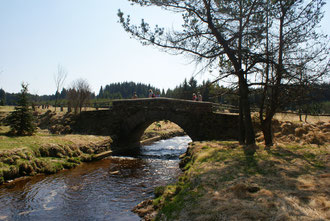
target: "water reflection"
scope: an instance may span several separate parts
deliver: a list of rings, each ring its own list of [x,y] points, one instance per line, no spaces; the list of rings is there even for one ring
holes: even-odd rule
[[[114,220],[140,220],[139,217],[130,211],[138,203],[147,198],[152,197],[154,187],[167,184],[175,180],[180,171],[178,167],[178,156],[186,151],[187,143],[191,141],[189,137],[185,136],[157,142],[155,144],[142,147],[141,151],[141,155],[134,157],[114,157],[95,162],[82,165],[74,169],[61,172],[57,174],[49,176],[40,175],[17,183],[0,187],[0,198],[1,202],[0,213],[0,220]]]

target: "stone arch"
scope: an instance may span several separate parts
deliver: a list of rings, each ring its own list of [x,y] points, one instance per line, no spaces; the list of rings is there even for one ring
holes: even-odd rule
[[[182,128],[189,137],[193,140],[195,136],[192,124],[193,118],[188,115],[184,115],[176,113],[172,113],[167,111],[151,110],[141,110],[125,119],[122,124],[122,128],[120,134],[118,138],[119,143],[123,146],[139,146],[141,137],[146,129],[154,122],[164,120],[168,120],[176,124]]]
[[[173,122],[180,126],[193,141],[214,140],[225,140],[232,139],[237,140],[238,136],[238,115],[213,112],[212,103],[206,102],[198,102],[165,98],[151,99],[135,99],[114,101],[112,106],[109,110],[89,111],[80,113],[74,121],[72,128],[77,133],[104,135],[110,135],[114,142],[113,147],[117,146],[121,148],[139,146],[140,138],[147,127],[153,122],[161,120],[168,120]]]

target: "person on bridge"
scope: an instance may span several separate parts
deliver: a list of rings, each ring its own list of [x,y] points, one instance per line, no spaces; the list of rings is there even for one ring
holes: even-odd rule
[[[137,99],[138,97],[135,91],[132,97],[132,99]]]
[[[149,88],[149,93],[148,97],[150,98],[154,97],[154,94],[152,90],[150,89]]]
[[[197,97],[198,101],[202,101],[202,96],[200,92],[198,92],[198,99]]]
[[[197,101],[197,97],[195,93],[193,93],[192,99],[193,101]]]

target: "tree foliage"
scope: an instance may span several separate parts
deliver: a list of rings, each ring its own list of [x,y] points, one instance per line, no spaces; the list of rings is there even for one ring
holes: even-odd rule
[[[223,65],[221,77],[236,76],[238,85],[240,101],[240,142],[250,145],[255,143],[255,136],[251,117],[249,99],[248,78],[251,70],[257,63],[256,59],[260,53],[259,44],[262,39],[264,25],[261,21],[264,19],[263,6],[264,0],[249,0],[245,1],[239,0],[201,0],[197,1],[193,0],[131,0],[131,2],[144,6],[158,6],[170,11],[182,14],[183,22],[182,29],[169,32],[165,32],[164,28],[156,27],[152,30],[149,25],[143,19],[140,26],[131,25],[129,15],[125,20],[123,12],[119,11],[118,14],[121,23],[126,31],[146,45],[150,44],[158,46],[166,50],[179,54],[188,54],[193,56],[198,63],[205,62],[204,67]]]
[[[54,80],[56,88],[55,97],[55,112],[56,110],[57,102],[59,97],[61,96],[60,91],[63,87],[63,85],[67,76],[67,71],[60,65],[58,65],[58,69],[56,74],[54,74]]]
[[[73,82],[72,81],[71,87],[67,90],[67,94],[68,104],[69,108],[73,108],[75,113],[81,112],[82,108],[88,104],[91,96],[91,89],[89,84],[87,81],[87,80],[82,79],[78,79]]]
[[[309,0],[305,1],[301,0],[281,0],[271,1],[267,0],[265,5],[266,17],[266,37],[261,48],[265,51],[265,61],[256,73],[260,74],[257,78],[263,91],[262,98],[260,104],[260,115],[261,126],[264,134],[265,144],[269,146],[273,144],[271,126],[272,119],[276,112],[287,106],[291,103],[297,102],[307,103],[303,100],[309,99],[307,91],[329,74],[330,63],[329,52],[329,48],[327,45],[327,37],[317,32],[317,26],[323,16],[322,9],[326,1],[322,0]],[[297,93],[297,89],[302,92],[303,88],[306,93]]]
[[[141,83],[129,82],[121,82],[116,83],[112,83],[100,88],[97,98],[116,99],[122,99],[120,98],[129,99],[132,97],[134,92],[136,92],[138,97],[140,98],[144,98],[148,97],[149,89],[153,90],[156,94],[157,90],[160,94],[160,89],[153,87],[153,86]]]
[[[329,70],[329,49],[326,44],[325,37],[316,31],[316,27],[323,15],[321,10],[326,0],[212,0],[129,0],[134,4],[142,6],[157,6],[169,11],[182,14],[183,24],[181,29],[169,31],[157,26],[153,29],[143,19],[140,25],[131,24],[130,16],[125,17],[123,12],[119,11],[118,15],[121,23],[126,31],[146,45],[153,45],[158,46],[170,53],[192,55],[196,62],[203,63],[204,67],[219,68],[219,81],[227,77],[235,76],[237,80],[233,82],[238,90],[240,113],[240,143],[254,144],[254,133],[251,118],[249,96],[255,85],[259,86],[263,91],[260,107],[260,117],[267,140],[266,144],[272,144],[272,139],[270,135],[271,121],[276,111],[282,108],[289,99],[283,99],[285,85],[298,84],[300,77],[308,81],[317,79],[321,76],[327,74]]]
[[[19,93],[19,98],[18,105],[12,113],[8,116],[7,121],[10,127],[10,132],[11,134],[20,136],[31,135],[35,132],[36,128],[35,124],[34,123],[34,118],[29,108],[28,99],[27,94],[28,96],[28,85],[23,83],[22,84],[22,89],[20,95]]]

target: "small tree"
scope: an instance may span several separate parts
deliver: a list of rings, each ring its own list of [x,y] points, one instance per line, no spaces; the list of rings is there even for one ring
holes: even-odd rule
[[[292,89],[302,89],[321,81],[323,77],[329,76],[330,65],[328,41],[327,36],[320,34],[317,28],[323,16],[322,8],[325,4],[325,0],[268,0],[265,5],[266,17],[266,36],[264,44],[265,56],[265,66],[264,71],[259,71],[263,92],[259,108],[261,127],[263,133],[266,146],[273,146],[272,120],[276,113],[280,110],[299,100],[302,102],[307,98],[305,90],[298,94],[286,93]]]
[[[8,123],[10,127],[10,133],[14,135],[24,136],[25,135],[31,135],[35,132],[36,128],[35,124],[34,123],[34,118],[30,110],[29,110],[27,94],[28,96],[28,85],[23,83],[22,84],[22,88],[21,92],[19,96],[18,106],[16,108],[15,106],[15,111],[11,113],[8,117]]]
[[[90,100],[91,90],[89,83],[88,84],[87,80],[81,79],[77,79],[77,80],[73,82],[71,86],[68,90],[67,97],[69,106],[73,107],[74,109],[75,115],[79,111],[81,112],[83,106],[88,104],[89,100]]]
[[[55,112],[56,110],[56,109],[58,98],[60,95],[60,91],[63,86],[65,80],[67,76],[67,71],[60,65],[58,65],[58,70],[56,74],[54,75],[54,79],[56,87],[55,100]]]

